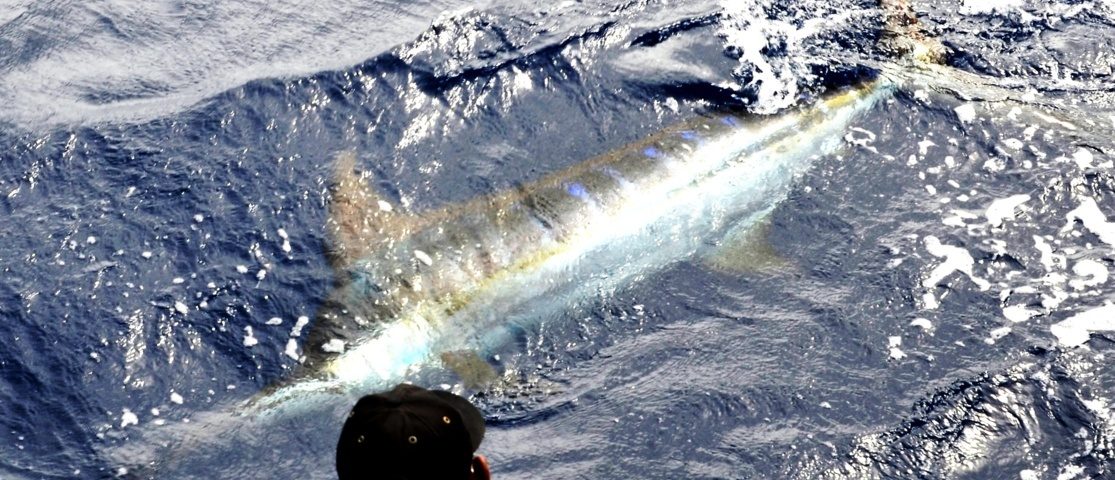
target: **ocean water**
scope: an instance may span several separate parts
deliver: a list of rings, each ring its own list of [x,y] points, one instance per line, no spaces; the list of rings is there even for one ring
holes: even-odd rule
[[[773,261],[726,269],[698,256],[682,257],[585,295],[522,326],[487,362],[502,376],[494,385],[471,389],[452,376],[417,369],[409,380],[471,396],[489,422],[484,445],[496,478],[826,478],[1115,479],[1115,376],[1105,355],[1115,354],[1115,289],[1109,280],[1115,242],[1115,2],[913,1],[922,28],[948,48],[946,78],[919,76],[882,47],[883,14],[874,1],[724,1],[402,2],[16,1],[0,6],[0,478],[334,478],[332,452],[344,411],[289,416],[259,428],[275,433],[228,442],[211,413],[230,411],[293,375],[306,348],[298,319],[311,331],[336,279],[326,254],[331,181],[337,152],[352,151],[382,198],[416,215],[513,189],[697,116],[732,109],[761,121],[783,111],[809,108],[822,93],[885,74],[910,80],[848,127],[837,151],[818,156],[761,223],[762,249]]]

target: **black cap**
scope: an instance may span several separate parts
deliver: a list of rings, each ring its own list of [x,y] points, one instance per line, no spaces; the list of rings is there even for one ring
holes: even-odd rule
[[[483,415],[467,400],[450,392],[429,390],[409,384],[400,384],[390,391],[369,395],[360,399],[350,413],[342,429],[336,452],[336,468],[340,480],[359,479],[467,479],[474,454],[483,439],[485,429]]]

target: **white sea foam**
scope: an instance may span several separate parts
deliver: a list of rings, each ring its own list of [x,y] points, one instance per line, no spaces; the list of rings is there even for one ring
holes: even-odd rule
[[[294,338],[288,339],[284,353],[284,354],[290,358],[297,361],[300,360],[297,341]]]
[[[991,13],[1001,14],[1005,14],[1020,10],[1025,4],[1024,0],[963,0],[960,9],[960,13],[966,15],[993,14]]]
[[[346,345],[344,341],[339,339],[332,339],[325,343],[326,344],[321,345],[321,349],[325,352],[330,353],[335,353],[339,354],[344,353]]]
[[[931,321],[925,318],[917,318],[910,322],[910,326],[921,328],[923,330],[928,332],[933,330],[933,326]]]
[[[923,141],[918,142],[919,152],[920,155],[927,155],[929,147],[937,145],[933,141],[926,139],[921,140]]]
[[[137,415],[125,407],[121,416],[121,423],[120,428],[125,428],[130,425],[138,425],[138,419]]]
[[[1051,333],[1056,336],[1060,344],[1067,347],[1073,347],[1081,345],[1087,342],[1092,332],[1105,332],[1115,330],[1115,305],[1108,304],[1075,315],[1050,327]]]
[[[868,130],[858,127],[851,127],[844,138],[848,143],[866,148],[877,152],[871,144],[876,140],[876,134]]]
[[[1024,137],[1027,141],[1032,141],[1035,135],[1039,128],[1039,127],[1035,125],[1031,125],[1025,129],[1023,133]]]
[[[757,98],[753,109],[761,113],[772,113],[792,105],[797,101],[799,93],[798,83],[812,81],[815,76],[810,70],[809,60],[811,56],[803,49],[809,39],[827,31],[849,25],[857,13],[854,8],[823,10],[818,3],[812,10],[804,8],[797,11],[794,18],[769,15],[766,10],[768,2],[761,0],[722,0],[721,4],[725,15],[719,31],[727,46],[738,52],[740,65],[736,72],[742,77],[750,78],[750,83],[746,86],[754,89]],[[771,51],[780,52],[772,56]]]
[[[1091,151],[1084,148],[1079,148],[1072,156],[1073,161],[1081,168],[1093,168],[1094,156]]]
[[[991,330],[989,333],[989,337],[985,339],[985,343],[989,344],[993,344],[1002,338],[1006,336],[1011,333],[1012,329],[1009,327],[1002,327]]]
[[[282,240],[281,248],[284,252],[289,254],[292,249],[291,245],[289,241],[289,236],[287,232],[282,228],[277,229],[277,233]]]
[[[934,310],[939,308],[940,304],[938,300],[933,292],[927,292],[923,294],[922,300],[924,308],[928,310]]]
[[[1006,219],[1013,219],[1015,215],[1015,211],[1031,199],[1030,195],[1020,194],[996,200],[989,205],[985,214],[992,227],[1000,227]]]
[[[763,52],[772,40],[785,37],[777,32],[787,31],[787,26],[767,20],[758,2],[750,1],[725,2],[725,9],[731,19],[735,19],[735,28],[722,28],[722,33],[728,45],[740,49],[740,71],[751,75],[751,86],[755,88],[758,100],[756,110],[763,112],[773,112],[791,105],[798,93],[797,78],[791,67],[784,65],[774,65]]]
[[[976,119],[976,114],[974,104],[969,103],[956,107],[954,110],[959,120],[964,123],[968,123]]]
[[[991,287],[987,281],[976,276],[973,271],[974,260],[968,251],[959,247],[943,244],[934,236],[927,236],[924,241],[927,251],[934,256],[945,259],[927,275],[923,282],[923,287],[930,288],[938,286],[947,277],[956,271],[964,274],[982,290],[987,290]]]
[[[1051,271],[1056,268],[1063,268],[1065,260],[1064,256],[1059,254],[1055,254],[1052,247],[1044,237],[1037,235],[1033,236],[1035,247],[1039,252],[1040,256],[1040,261],[1046,271]]]
[[[958,227],[963,227],[967,226],[966,221],[979,218],[978,216],[965,210],[955,209],[951,210],[952,215],[942,219],[943,223],[946,225]]]
[[[988,281],[974,276],[975,262],[964,248],[942,244],[935,236],[925,236],[925,248],[931,255],[944,259],[926,274],[921,284],[928,290],[922,293],[923,308],[934,309],[939,304],[936,287],[949,282],[947,278],[957,272],[967,275],[978,285],[994,282],[1001,287],[1002,316],[1012,325],[1032,322],[1036,316],[1063,317],[1058,310],[1073,299],[1084,299],[1095,296],[1111,277],[1105,258],[1115,246],[1115,226],[1095,198],[1085,195],[1076,196],[1077,207],[1065,215],[1066,222],[1060,230],[1028,232],[1036,252],[1016,252],[1019,236],[1011,235],[1001,239],[988,236],[1001,233],[1021,211],[1035,217],[1033,222],[1017,223],[1011,229],[1024,230],[1057,221],[1040,215],[1059,211],[1044,205],[1032,205],[1032,195],[1019,194],[993,200],[984,212],[989,229],[973,223],[970,212],[952,209],[941,216],[944,224],[965,229],[969,236],[980,238],[994,253],[1021,259],[1036,258],[1044,272],[1035,277],[1027,276],[1029,269],[1018,269],[1003,265],[989,264],[986,273]],[[1083,345],[1094,333],[1115,331],[1115,306],[1110,303],[1078,313],[1049,327],[1059,344],[1069,347]],[[1090,149],[1078,148],[1068,156],[1056,159],[1059,168],[1080,169],[1106,168]],[[989,331],[983,342],[992,345],[1011,333],[1011,326],[1001,326]],[[956,109],[958,118],[966,122],[974,121],[976,105],[966,104]],[[1006,167],[1000,158],[992,157],[985,161],[985,170],[995,173]],[[1053,178],[1049,184],[1071,186],[1075,192],[1087,191],[1080,188],[1082,179],[1066,182]],[[1024,133],[1028,141],[1034,139],[1039,130],[1031,124]],[[1099,239],[1098,248],[1093,246],[1080,232],[1089,232]],[[1037,161],[1029,167],[1041,166],[1045,156],[1037,155]],[[1039,295],[1041,306],[1034,306],[1032,297],[1026,295]],[[1020,142],[1004,141],[1005,147],[1016,148]],[[1031,145],[1032,150],[1041,150]]]
[[[1079,220],[1087,229],[1099,237],[1101,241],[1109,245],[1115,246],[1115,223],[1108,222],[1106,216],[1100,209],[1095,200],[1090,197],[1083,197],[1080,202],[1080,206],[1068,213],[1067,218],[1069,223],[1061,230],[1064,232],[1072,229],[1074,225],[1075,221]]]
[[[1015,305],[1003,308],[1003,316],[1012,322],[1017,323],[1024,322],[1041,313],[1030,309],[1022,305]]]
[[[1082,14],[1091,12],[1101,16],[1107,15],[1110,20],[1113,13],[1110,0],[1104,0],[1084,2],[1063,2],[1012,0],[963,0],[958,12],[964,15],[984,15],[1014,18],[1024,23],[1031,23],[1041,20],[1052,22],[1062,21],[1076,17]]]
[[[244,328],[245,334],[243,340],[243,345],[250,348],[258,344],[258,339],[254,338],[253,330],[251,326],[245,326]]]
[[[300,337],[302,330],[309,322],[309,318],[306,316],[301,316],[297,318],[295,325],[294,325],[290,334],[291,337]]]
[[[1073,273],[1080,277],[1084,278],[1070,280],[1069,285],[1075,290],[1082,290],[1100,285],[1106,283],[1109,278],[1109,272],[1105,264],[1101,262],[1093,260],[1085,259],[1074,264],[1072,269]]]
[[[899,336],[892,336],[888,337],[888,341],[889,357],[894,360],[899,360],[907,357],[907,354],[900,349],[902,342],[902,338]]]
[[[1000,158],[996,157],[992,157],[985,161],[982,167],[989,172],[993,173],[997,173],[1002,171],[1006,169],[1006,164],[1004,160]]]
[[[1063,466],[1058,475],[1056,480],[1076,480],[1080,479],[1085,470],[1082,466],[1072,464]]]

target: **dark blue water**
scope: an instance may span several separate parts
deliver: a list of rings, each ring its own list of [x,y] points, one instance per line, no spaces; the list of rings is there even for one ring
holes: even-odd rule
[[[242,477],[333,478],[331,447],[341,418],[296,418],[297,424],[320,425],[320,435],[300,442],[243,444],[244,455],[164,453],[179,470],[143,469],[110,453],[148,448],[158,430],[232,405],[289,376],[299,362],[285,353],[297,317],[313,318],[335,279],[325,254],[330,179],[335,152],[353,149],[385,199],[419,212],[506,190],[634,141],[701,112],[741,108],[764,114],[810,104],[814,95],[873,75],[890,57],[879,48],[882,13],[870,2],[742,2],[492,2],[465,9],[462,1],[273,6],[258,2],[19,2],[0,7],[0,331],[0,474],[3,478]],[[1108,366],[1115,336],[1097,330],[1082,347],[1060,343],[1049,327],[1115,300],[1106,276],[1115,259],[1104,219],[1077,221],[1068,213],[1092,200],[1107,218],[1115,214],[1114,3],[914,2],[924,27],[950,49],[947,64],[992,87],[955,89],[908,85],[857,122],[840,152],[819,158],[762,227],[777,260],[754,268],[718,269],[697,258],[682,260],[586,298],[522,331],[493,363],[506,380],[493,387],[466,391],[485,413],[490,431],[482,448],[498,478],[1112,478],[1115,376]],[[934,285],[924,282],[945,259],[934,254],[936,242],[968,253],[973,275],[954,271]],[[1016,194],[1030,197],[1000,225],[988,219],[987,208]],[[252,452],[282,452],[284,464],[252,463]]]

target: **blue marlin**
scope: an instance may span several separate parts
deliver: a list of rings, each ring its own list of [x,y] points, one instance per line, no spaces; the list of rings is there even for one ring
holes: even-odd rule
[[[787,193],[795,176],[809,168],[815,159],[838,150],[850,125],[895,88],[898,76],[879,76],[827,94],[813,103],[772,117],[712,113],[671,127],[642,140],[510,190],[430,212],[405,213],[376,193],[357,170],[357,154],[347,151],[337,156],[329,219],[330,259],[337,273],[335,290],[324,304],[305,345],[302,382],[275,389],[270,396],[277,400],[291,393],[338,384],[371,387],[402,379],[415,367],[460,358],[442,354],[469,350],[483,355],[508,341],[514,329],[537,320],[546,308],[558,310],[593,291],[623,285],[632,278],[698,254],[709,255],[713,263],[731,263],[731,244],[740,243]],[[945,49],[923,33],[907,0],[883,0],[884,47],[896,57],[918,67],[941,62]],[[730,244],[719,252],[708,252],[710,239]]]
[[[614,287],[676,261],[707,252],[709,240],[753,227],[786,195],[795,176],[809,168],[814,159],[839,149],[848,126],[891,90],[888,81],[875,79],[825,96],[812,105],[769,118],[713,113],[675,126],[634,143],[504,192],[425,213],[405,213],[379,196],[356,170],[357,158],[352,152],[338,154],[328,227],[331,241],[330,258],[337,272],[336,287],[321,310],[304,347],[307,379],[298,390],[316,382],[369,386],[400,380],[414,367],[437,362],[443,352],[474,351],[483,354],[507,342],[512,329],[530,323],[542,306],[558,310],[591,292]]]
[[[280,435],[285,443],[309,434],[284,431],[299,418],[340,419],[358,395],[410,379],[421,371],[449,366],[466,384],[492,381],[486,360],[494,350],[513,341],[517,332],[599,291],[619,287],[674,262],[700,256],[717,259],[716,244],[746,237],[788,193],[794,180],[817,159],[842,147],[847,129],[894,89],[891,83],[879,77],[826,95],[813,104],[768,117],[711,113],[674,126],[632,144],[509,190],[429,212],[406,213],[377,194],[358,170],[358,155],[343,151],[336,158],[328,224],[330,261],[336,270],[336,288],[323,304],[303,347],[303,363],[291,378],[232,408],[193,414],[189,423],[151,428],[140,442],[129,442],[109,455],[125,464],[155,468],[159,475],[190,476],[189,466],[198,455],[226,442],[237,444]]]

